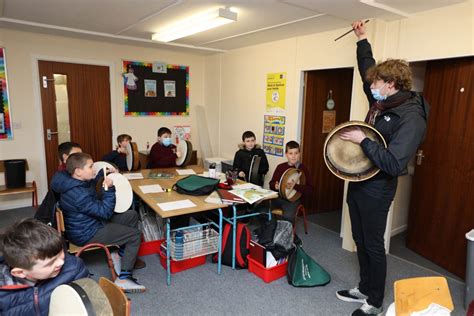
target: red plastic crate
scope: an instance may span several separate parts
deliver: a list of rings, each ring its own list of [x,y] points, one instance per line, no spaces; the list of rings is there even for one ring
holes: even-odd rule
[[[142,242],[138,252],[138,256],[143,256],[153,254],[159,254],[160,258],[160,262],[163,268],[166,269],[166,254],[161,253],[160,250],[161,245],[166,239],[162,239],[160,240],[146,242]],[[177,273],[206,263],[206,256],[201,256],[193,258],[179,261],[177,261],[170,259],[171,268],[171,273]]]
[[[286,275],[288,262],[270,268],[266,268],[258,262],[253,259],[249,256],[247,256],[248,262],[248,270],[256,275],[261,278],[264,282],[269,283],[282,277]]]
[[[149,242],[142,241],[138,252],[138,256],[144,256],[152,254],[158,254],[160,251],[160,247],[164,239],[160,239],[162,240],[148,241]]]

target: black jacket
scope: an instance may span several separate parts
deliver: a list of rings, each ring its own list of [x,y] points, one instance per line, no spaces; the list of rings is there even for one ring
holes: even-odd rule
[[[244,146],[240,145],[239,148],[240,148],[235,154],[233,165],[234,170],[243,171],[248,178],[250,172],[250,168],[252,157],[256,155],[261,157],[259,168],[259,174],[262,175],[262,181],[264,175],[268,172],[269,168],[268,160],[267,160],[265,152],[261,149],[259,145],[257,145],[253,148],[250,151],[246,150]],[[264,183],[259,183],[260,185]]]
[[[350,190],[360,189],[372,196],[380,198],[393,199],[396,191],[397,183],[397,177],[407,173],[407,164],[413,156],[424,138],[425,134],[429,110],[429,105],[423,97],[415,92],[411,92],[411,97],[399,106],[385,110],[376,117],[374,126],[383,136],[389,148],[385,148],[381,145],[367,138],[361,142],[361,146],[364,152],[367,156],[381,171],[374,177],[365,181],[350,184]],[[365,76],[367,70],[375,64],[370,44],[365,39],[357,42],[357,54],[358,66],[360,74],[364,83],[364,90],[370,105],[377,101],[373,98],[370,89],[370,82],[366,81]]]

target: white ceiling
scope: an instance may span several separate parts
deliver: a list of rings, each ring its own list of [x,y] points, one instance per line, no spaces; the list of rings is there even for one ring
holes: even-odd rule
[[[156,47],[163,47],[190,50],[203,53],[212,53],[291,37],[347,27],[349,30],[351,21],[358,19],[375,18],[390,20],[403,18],[420,12],[466,1],[467,0],[259,0],[223,0],[217,1],[195,0],[0,0],[0,27],[63,35],[67,36]],[[233,7],[238,13],[237,22],[168,43],[151,42],[151,35],[167,24],[202,11],[226,7]]]

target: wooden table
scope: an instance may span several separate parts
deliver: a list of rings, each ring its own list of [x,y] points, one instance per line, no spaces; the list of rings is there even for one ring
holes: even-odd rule
[[[145,179],[137,180],[129,180],[133,191],[153,210],[161,217],[165,220],[166,228],[166,241],[169,246],[171,241],[170,228],[170,219],[171,217],[202,212],[206,211],[217,210],[219,214],[219,222],[214,224],[218,227],[219,236],[218,243],[218,274],[221,274],[221,264],[223,220],[222,209],[228,206],[224,204],[214,204],[204,202],[207,196],[192,196],[178,193],[175,191],[144,194],[139,187],[145,185],[159,184],[164,189],[172,188],[176,181],[187,176],[181,176],[177,174],[176,168],[156,169],[142,169],[141,172]],[[161,203],[177,201],[186,199],[190,199],[196,206],[196,207],[168,211],[164,211],[156,204]],[[149,172],[166,172],[174,175],[173,179],[148,179]],[[167,284],[171,285],[170,258],[170,247],[167,247]],[[185,169],[193,169],[197,174],[203,172],[203,168],[198,166],[189,166]],[[172,230],[177,231],[187,229],[194,226],[188,226]]]

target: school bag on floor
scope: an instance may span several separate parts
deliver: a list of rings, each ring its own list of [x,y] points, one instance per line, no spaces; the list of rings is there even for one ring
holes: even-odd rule
[[[218,184],[220,180],[218,179],[210,178],[201,176],[193,175],[188,176],[188,177],[178,180],[172,188],[179,193],[197,196],[202,195],[207,195],[211,193],[216,189]]]
[[[287,274],[288,283],[296,287],[307,287],[324,286],[330,282],[331,278],[328,272],[323,268],[303,250],[301,243],[295,244],[295,249],[288,259]]]
[[[236,233],[235,266],[237,268],[247,268],[248,264],[247,255],[249,254],[250,240],[250,232],[246,224],[241,223],[237,223]],[[222,234],[222,250],[221,263],[228,266],[232,266],[232,225],[226,223]],[[213,255],[213,262],[217,264],[218,254]]]

